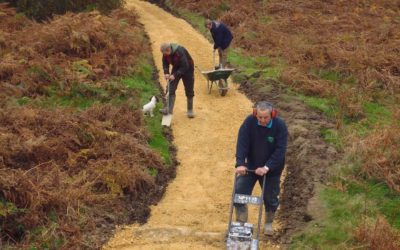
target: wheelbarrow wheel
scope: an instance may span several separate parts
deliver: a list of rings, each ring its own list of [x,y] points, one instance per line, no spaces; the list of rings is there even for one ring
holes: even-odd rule
[[[226,95],[228,91],[227,86],[228,88],[228,84],[226,79],[220,79],[218,82],[218,84],[220,96],[224,96]]]

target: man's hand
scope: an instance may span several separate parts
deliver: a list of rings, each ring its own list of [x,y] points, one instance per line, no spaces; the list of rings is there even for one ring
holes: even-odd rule
[[[238,166],[235,170],[236,174],[241,175],[245,175],[247,172],[247,168],[244,166]]]
[[[268,169],[263,166],[264,167],[258,167],[255,171],[256,174],[260,176],[263,176],[268,173],[269,169]]]
[[[175,80],[175,78],[173,74],[165,74],[164,76],[166,80],[171,80],[171,81]]]

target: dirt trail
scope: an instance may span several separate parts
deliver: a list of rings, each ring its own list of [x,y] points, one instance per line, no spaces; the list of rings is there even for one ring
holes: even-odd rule
[[[206,80],[196,71],[195,80],[195,110],[197,117],[191,120],[186,117],[186,100],[182,83],[178,87],[176,104],[173,120],[173,128],[174,142],[178,149],[177,156],[179,163],[176,179],[169,185],[164,197],[157,206],[152,207],[151,216],[144,226],[134,225],[119,229],[116,234],[104,248],[109,249],[224,249],[224,234],[227,224],[229,204],[233,177],[233,167],[237,132],[243,118],[250,113],[252,103],[232,85],[226,97],[220,97],[216,89],[209,95],[206,90]],[[144,2],[128,0],[127,4],[128,8],[134,8],[139,14],[152,43],[153,54],[158,70],[162,70],[159,48],[160,43],[170,41],[179,43],[188,49],[194,60],[196,65],[203,69],[212,69],[212,44],[186,22],[171,15],[155,5]],[[162,78],[159,82],[164,83]]]

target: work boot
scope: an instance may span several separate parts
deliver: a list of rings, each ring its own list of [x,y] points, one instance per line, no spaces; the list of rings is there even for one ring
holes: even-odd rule
[[[266,212],[266,215],[264,227],[264,234],[269,236],[273,235],[273,229],[272,224],[274,219],[275,213],[271,211],[267,211],[269,212]]]
[[[248,219],[248,209],[246,205],[237,205],[239,206],[235,206],[236,217],[236,221],[243,223],[246,223]]]
[[[191,98],[187,98],[187,114],[188,118],[194,118],[195,116],[194,112],[193,111],[193,97]]]
[[[175,101],[176,96],[174,94],[173,96],[169,96],[168,100],[169,104],[169,109],[168,111],[168,106],[167,106],[162,109],[160,109],[160,112],[164,115],[172,114],[173,112]]]

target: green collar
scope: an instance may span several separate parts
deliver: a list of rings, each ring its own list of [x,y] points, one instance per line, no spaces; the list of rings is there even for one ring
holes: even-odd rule
[[[179,46],[179,45],[175,43],[171,43],[172,54],[174,54]]]

